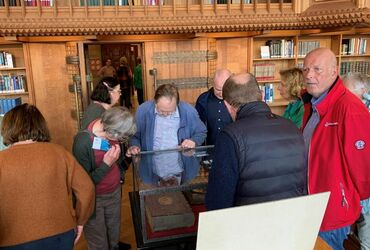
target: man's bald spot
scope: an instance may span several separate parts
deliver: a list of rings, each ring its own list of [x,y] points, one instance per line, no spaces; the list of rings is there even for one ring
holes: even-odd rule
[[[235,82],[235,84],[241,85],[249,83],[252,77],[251,74],[247,73],[242,73],[240,74],[231,76],[230,78]]]
[[[326,48],[319,48],[314,50],[313,50],[306,55],[306,59],[312,57],[318,57],[323,60],[328,64],[328,66],[336,67],[337,65],[337,60],[335,55],[330,49]]]
[[[225,69],[218,69],[220,70],[216,70],[214,78],[215,81],[220,81],[225,82],[232,74],[229,70]]]

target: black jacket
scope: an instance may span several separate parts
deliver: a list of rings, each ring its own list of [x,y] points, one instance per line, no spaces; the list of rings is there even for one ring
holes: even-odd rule
[[[270,108],[263,102],[252,102],[241,107],[238,112],[236,122],[228,125],[224,130],[232,139],[237,150],[239,171],[239,180],[237,186],[235,201],[236,205],[240,205],[257,203],[299,196],[307,193],[307,170],[304,158],[304,143],[302,135],[298,129],[291,121],[271,113]]]

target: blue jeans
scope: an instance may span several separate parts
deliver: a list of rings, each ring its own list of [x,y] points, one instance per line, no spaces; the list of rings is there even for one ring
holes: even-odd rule
[[[358,232],[359,238],[361,242],[361,250],[370,250],[370,214],[363,214],[364,220],[360,222],[357,223]]]
[[[1,250],[38,250],[43,249],[64,250],[72,250],[74,245],[75,233],[73,229],[64,233],[49,237],[37,240],[22,244],[8,247],[0,247]]]
[[[346,226],[338,229],[328,231],[322,232],[324,231],[319,232],[319,236],[335,250],[344,250],[344,248],[343,244],[345,239],[347,239],[347,235],[349,234],[350,230],[350,226]]]

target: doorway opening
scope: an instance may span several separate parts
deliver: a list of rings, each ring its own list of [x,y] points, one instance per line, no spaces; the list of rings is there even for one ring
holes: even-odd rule
[[[122,95],[123,99],[127,99],[121,102],[123,105],[136,110],[139,104],[138,97],[138,92],[140,97],[142,92],[144,97],[140,101],[145,98],[144,88],[145,84],[143,81],[140,91],[140,87],[134,86],[134,73],[135,69],[139,64],[139,60],[143,64],[145,63],[143,59],[143,43],[138,42],[120,43],[88,43],[84,44],[84,54],[85,68],[87,83],[87,95],[82,97],[88,105],[90,102],[90,96],[94,88],[101,78],[107,76],[111,76],[120,79],[120,64],[122,67],[122,62],[125,61],[129,69],[131,78],[127,87],[127,89]],[[107,61],[111,70],[106,70]],[[144,79],[143,74],[143,69],[141,72],[141,79]],[[128,97],[130,101],[127,101]]]

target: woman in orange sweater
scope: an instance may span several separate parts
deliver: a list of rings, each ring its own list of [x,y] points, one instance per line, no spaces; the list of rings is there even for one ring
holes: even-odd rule
[[[87,221],[94,208],[94,186],[88,175],[69,152],[60,146],[49,142],[51,138],[44,118],[36,107],[28,104],[23,104],[9,111],[3,118],[1,132],[5,145],[11,145],[8,149],[0,152],[0,249],[34,250],[32,249],[73,249],[74,244],[82,234],[83,226]],[[72,196],[75,196],[75,207],[72,201]]]

